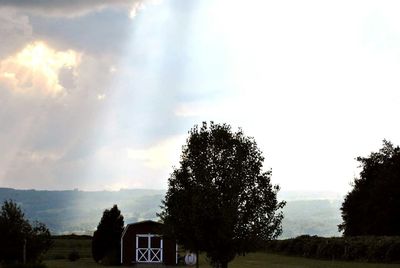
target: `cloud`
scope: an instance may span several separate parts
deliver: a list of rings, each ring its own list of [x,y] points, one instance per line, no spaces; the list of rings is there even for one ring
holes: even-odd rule
[[[88,178],[91,182],[90,188],[100,189],[109,188],[117,189],[138,187],[145,188],[165,188],[168,176],[171,171],[173,165],[177,165],[181,151],[181,147],[185,141],[185,135],[176,135],[167,137],[146,147],[135,146],[131,144],[115,142],[111,143],[99,148],[87,162],[88,174]]]
[[[78,75],[73,70],[80,64],[80,54],[73,50],[61,51],[57,51],[40,41],[36,41],[27,45],[19,52],[5,59],[0,62],[0,81],[5,87],[21,93],[40,93],[53,96],[65,93],[64,88],[60,80],[60,72],[64,70],[70,70],[70,72],[63,72],[64,76],[64,80],[68,80],[65,76],[74,76]]]
[[[1,38],[0,47],[0,59],[7,55],[14,52],[28,42],[31,41],[32,35],[32,27],[29,20],[28,16],[20,14],[17,14],[15,10],[0,7],[0,34]]]
[[[66,1],[62,0],[16,0],[0,0],[0,6],[16,8],[19,10],[37,15],[44,16],[71,17],[71,18],[85,15],[92,12],[97,12],[107,8],[121,8],[129,10],[132,15],[132,12],[136,13],[137,8],[144,5],[146,3],[156,3],[160,1],[152,0],[93,0],[89,1],[73,0]]]
[[[162,141],[152,146],[145,149],[126,149],[127,157],[135,161],[140,161],[146,167],[153,169],[160,169],[164,168],[166,169],[172,167],[173,164],[177,164],[180,153],[180,149],[185,139],[184,136],[177,136]]]

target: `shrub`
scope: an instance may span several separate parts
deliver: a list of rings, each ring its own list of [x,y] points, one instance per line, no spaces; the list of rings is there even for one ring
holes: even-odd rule
[[[55,254],[53,257],[53,259],[57,260],[58,259],[64,259],[67,257],[65,255],[61,254]]]
[[[80,255],[78,251],[74,250],[72,251],[68,254],[68,260],[72,261],[73,262],[79,259],[80,257]]]
[[[337,260],[357,260],[379,262],[400,262],[400,237],[387,237],[383,236],[379,237],[366,236],[352,237],[337,237],[327,238],[304,235],[294,238],[282,240],[268,241],[264,247],[267,251],[314,258]]]
[[[0,266],[0,267],[7,268],[47,268],[47,266],[45,264],[41,263],[35,263],[37,264],[33,263],[35,264],[5,264],[2,266]]]
[[[385,261],[390,262],[399,262],[400,260],[400,241],[394,241],[396,242],[392,243],[386,252],[385,259]]]

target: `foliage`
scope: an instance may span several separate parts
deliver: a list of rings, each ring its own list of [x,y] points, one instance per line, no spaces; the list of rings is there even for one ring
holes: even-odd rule
[[[238,254],[243,254],[255,250],[263,241],[275,238],[281,233],[282,212],[277,211],[284,207],[284,202],[278,202],[276,196],[279,187],[270,185],[271,171],[263,172],[262,167],[264,158],[254,139],[245,136],[241,130],[233,134],[229,125],[211,123],[209,127],[204,122],[201,128],[196,126],[190,130],[187,143],[183,148],[179,168],[175,168],[169,179],[169,188],[163,202],[163,210],[160,216],[168,230],[187,249],[195,252],[205,251],[212,264],[216,267],[225,267]]]
[[[6,268],[47,268],[47,266],[45,264],[41,263],[35,263],[31,264],[7,264],[1,267]]]
[[[362,236],[326,238],[314,236],[303,235],[292,239],[269,241],[266,245],[266,251],[284,253],[290,255],[294,255],[312,258],[335,260],[344,260],[351,261],[355,260],[373,262],[400,262],[400,237],[392,236],[393,237],[383,236]]]
[[[73,262],[78,260],[79,258],[80,260],[80,255],[78,251],[76,250],[72,250],[68,255],[68,260],[72,261]]]
[[[0,213],[0,260],[7,263],[23,262],[23,250],[25,244],[26,252],[26,261],[30,263],[40,262],[45,252],[51,247],[52,243],[50,232],[44,224],[39,222],[34,222],[32,226],[26,218],[19,205],[10,200],[3,203]]]
[[[346,196],[341,208],[343,223],[339,225],[339,229],[345,236],[368,235],[400,235],[400,147],[395,147],[389,141],[383,140],[383,148],[376,152],[371,153],[369,157],[358,157],[357,159],[361,164],[362,171],[359,178],[354,179],[354,189]]]
[[[92,240],[92,253],[93,259],[97,262],[103,261],[103,259],[107,260],[107,264],[119,264],[120,248],[120,240],[124,227],[124,221],[120,211],[115,204],[110,210],[106,209],[104,212],[96,231],[94,232]]]

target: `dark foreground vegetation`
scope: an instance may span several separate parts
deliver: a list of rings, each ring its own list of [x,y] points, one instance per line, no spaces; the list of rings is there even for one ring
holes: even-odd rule
[[[289,256],[281,254],[277,254],[268,252],[258,252],[236,257],[230,264],[230,268],[263,268],[267,267],[272,268],[296,268],[300,267],[305,268],[399,268],[400,264],[370,263],[357,261],[325,260],[320,260],[295,256]],[[53,247],[47,253],[45,257],[44,264],[50,268],[64,268],[73,267],[75,268],[106,267],[95,262],[91,255],[91,237],[87,236],[78,236],[72,235],[70,236],[59,236],[53,237]],[[200,255],[200,268],[206,268],[212,267],[207,262],[205,255]],[[69,252],[77,251],[80,256],[80,260],[72,261],[68,259]],[[110,268],[115,267],[122,267],[120,266],[105,266]],[[277,241],[280,242],[287,240]]]
[[[36,222],[32,223],[26,219],[21,207],[16,203],[11,200],[5,200],[0,209],[0,264],[4,267],[19,267],[20,263],[28,264],[30,265],[25,267],[41,267],[40,264],[45,253],[48,251],[52,244],[51,235],[46,225],[40,222]]]
[[[400,237],[396,236],[389,237],[387,236],[374,236],[343,237],[323,238],[322,237],[304,235],[291,239],[270,241],[266,245],[266,250],[269,252],[280,253],[311,258],[333,260],[359,261],[372,262],[377,262],[400,263]]]
[[[353,184],[354,188],[345,198],[341,208],[342,213],[343,223],[339,225],[339,230],[343,232],[344,236],[400,236],[400,146],[394,146],[391,142],[384,140],[382,148],[377,152],[373,152],[367,157],[359,157],[356,159],[360,162],[362,170],[359,177],[355,179]]]

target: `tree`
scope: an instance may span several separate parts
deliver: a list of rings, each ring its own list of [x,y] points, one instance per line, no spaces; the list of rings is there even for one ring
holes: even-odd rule
[[[373,152],[367,157],[358,157],[357,159],[361,164],[362,171],[360,173],[360,177],[354,179],[353,188],[346,196],[341,208],[343,223],[339,225],[339,231],[343,231],[344,236],[369,235],[400,235],[400,147],[394,146],[391,142],[384,140],[382,148],[377,152]]]
[[[284,215],[279,210],[283,208],[284,202],[278,202],[276,197],[279,187],[270,185],[271,170],[264,172],[262,168],[264,159],[253,138],[246,137],[241,130],[234,133],[229,125],[211,123],[209,127],[205,121],[201,127],[195,126],[190,130],[187,143],[183,148],[179,168],[175,168],[169,179],[169,187],[163,202],[162,211],[159,215],[167,228],[167,234],[172,235],[187,249],[194,252],[205,251],[209,260],[214,267],[227,267],[229,262],[238,254],[245,254],[256,249],[264,241],[276,238],[281,232],[281,222]]]
[[[19,205],[11,200],[4,202],[1,208],[0,215],[0,262],[3,261],[7,263],[14,262],[21,262],[26,261],[31,263],[40,262],[45,252],[51,247],[52,243],[50,231],[48,229],[45,224],[38,222],[34,222],[33,226],[26,218]]]
[[[115,204],[110,210],[106,209],[104,212],[96,231],[94,233],[92,240],[92,254],[95,261],[98,262],[102,261],[103,263],[110,264],[119,264],[120,262],[119,258],[120,254],[121,243],[120,239],[124,228],[124,221],[120,211]]]

